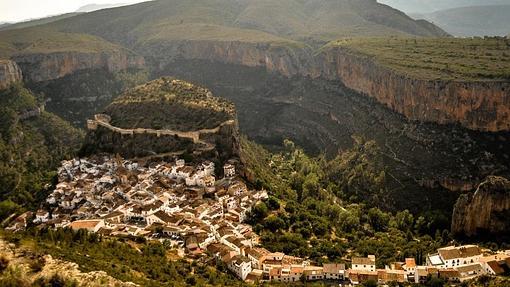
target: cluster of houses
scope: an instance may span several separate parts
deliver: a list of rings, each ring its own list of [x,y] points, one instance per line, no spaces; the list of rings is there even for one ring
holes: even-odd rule
[[[208,251],[219,260],[225,263],[231,271],[243,280],[254,282],[273,281],[287,283],[302,281],[330,280],[341,282],[347,285],[359,285],[371,280],[382,285],[392,282],[426,283],[432,277],[441,278],[446,281],[454,283],[470,280],[482,275],[499,275],[510,274],[510,251],[488,255],[484,255],[479,247],[474,245],[469,245],[457,247],[453,246],[439,249],[437,253],[427,257],[426,265],[417,265],[414,258],[406,258],[404,262],[395,262],[381,269],[376,268],[376,258],[373,254],[366,257],[356,257],[351,259],[350,268],[346,268],[346,264],[332,263],[315,266],[308,261],[301,258],[290,256],[277,252],[271,252],[263,248],[246,245],[244,248],[234,248],[223,242],[217,242],[208,246]]]
[[[300,281],[333,280],[350,285],[358,285],[370,280],[383,284],[390,282],[404,282],[423,283],[434,276],[453,282],[462,282],[484,274],[495,275],[510,274],[510,252],[485,255],[478,246],[472,245],[440,248],[436,254],[427,255],[426,265],[418,266],[414,258],[408,258],[403,262],[396,262],[382,269],[376,267],[376,259],[374,255],[352,258],[348,269],[345,264],[331,263],[316,266],[307,260],[258,247],[258,237],[252,230],[251,226],[243,223],[254,205],[267,198],[267,192],[249,190],[243,180],[236,176],[235,162],[228,163],[223,166],[223,178],[217,179],[215,175],[215,164],[208,161],[188,166],[184,160],[178,159],[172,163],[158,163],[144,164],[109,156],[98,156],[91,158],[84,158],[64,161],[58,173],[59,181],[55,189],[46,199],[48,208],[32,214],[26,213],[16,218],[10,228],[15,230],[26,226],[28,218],[34,218],[33,222],[41,226],[69,227],[75,230],[83,229],[108,236],[140,236],[155,240],[167,240],[179,250],[192,256],[207,254],[226,265],[241,280],[252,282],[273,281],[287,283]]]
[[[194,166],[186,164],[184,160],[178,158],[173,164],[163,163],[141,164],[116,157],[102,156],[63,161],[58,173],[59,181],[54,191],[45,199],[49,208],[37,211],[33,223],[55,227],[69,227],[76,230],[82,229],[110,236],[142,236],[149,239],[168,240],[174,245],[191,253],[203,253],[209,244],[222,241],[233,246],[241,244],[256,245],[259,239],[249,225],[243,223],[247,215],[256,203],[267,198],[267,192],[249,190],[243,180],[236,176],[235,163],[226,163],[223,169],[224,177],[217,180],[215,176],[215,164],[207,160]]]
[[[376,263],[375,256],[369,256],[366,258],[353,258],[351,267],[345,273],[351,284],[356,285],[371,280],[383,284],[390,282],[397,282],[402,283],[407,282],[423,284],[432,277],[440,278],[447,282],[456,283],[467,281],[482,275],[490,275],[494,276],[510,274],[510,251],[496,253],[490,252],[484,254],[481,248],[475,245],[467,245],[463,246],[451,246],[438,249],[437,253],[428,255],[426,259],[426,265],[421,266],[416,264],[415,258],[406,258],[404,262],[396,262],[382,269],[376,269]]]

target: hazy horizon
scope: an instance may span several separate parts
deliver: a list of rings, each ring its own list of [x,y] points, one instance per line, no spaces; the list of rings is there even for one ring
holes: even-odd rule
[[[91,4],[120,4],[122,3],[131,4],[148,1],[150,0],[48,0],[44,1],[38,0],[0,0],[0,22],[16,22],[33,19],[62,14],[74,12],[83,6]]]

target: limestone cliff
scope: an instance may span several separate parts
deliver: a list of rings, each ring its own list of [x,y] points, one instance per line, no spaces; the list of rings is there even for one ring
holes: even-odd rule
[[[143,57],[138,56],[133,53],[122,50],[117,51],[101,52],[94,53],[72,52],[42,53],[16,55],[12,58],[20,67],[23,72],[26,81],[33,82],[41,82],[61,78],[81,70],[105,69],[110,72],[116,72],[132,68],[142,69],[145,63]]]
[[[388,68],[379,65],[368,57],[356,56],[341,48],[326,50],[318,60],[322,76],[332,80],[339,79],[349,88],[374,98],[381,103],[413,120],[446,124],[458,124],[468,129],[493,132],[510,130],[510,81],[482,81],[474,82],[431,80],[420,80],[396,72]]]
[[[299,75],[311,75],[318,76],[318,72],[314,68],[314,61],[311,49],[301,46],[296,43],[258,43],[254,42],[232,41],[183,40],[181,41],[175,41],[165,44],[164,50],[157,44],[143,47],[145,53],[149,53],[156,56],[160,69],[176,60],[206,60],[214,62],[247,66],[248,67],[262,67],[267,69],[267,71],[278,73],[288,77]]]
[[[502,235],[510,235],[510,222],[508,219],[510,215],[510,181],[501,177],[490,176],[482,183],[481,183],[475,193],[461,196],[455,205],[452,220],[452,233],[459,235],[474,236],[478,235],[483,236],[491,234]]]
[[[297,76],[340,81],[347,87],[372,98],[412,120],[444,124],[456,124],[472,130],[494,132],[510,130],[510,81],[499,81],[421,80],[395,71],[377,63],[369,57],[356,55],[340,47],[325,49],[315,54],[310,47],[301,46],[253,43],[247,42],[203,41],[177,41],[166,44],[164,51],[156,46],[145,47],[152,55],[161,55],[155,57],[161,69],[177,60],[205,60],[222,63],[264,68],[268,71],[278,73],[287,77]]]
[[[11,85],[12,83],[22,81],[22,74],[20,69],[16,63],[12,61],[8,60],[1,60],[0,58],[0,89],[4,89]]]

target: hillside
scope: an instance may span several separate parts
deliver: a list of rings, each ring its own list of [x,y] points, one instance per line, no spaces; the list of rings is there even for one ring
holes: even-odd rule
[[[77,15],[80,13],[67,13],[65,14],[36,19],[13,23],[1,24],[0,25],[0,31],[3,30],[11,30],[16,29],[27,28],[46,24],[60,20],[72,17]]]
[[[226,121],[235,119],[235,109],[233,104],[221,98],[212,96],[211,92],[207,89],[195,86],[189,83],[168,78],[162,78],[134,88],[117,98],[105,109],[105,113],[111,116],[112,125],[124,128],[172,129],[182,131],[193,131],[203,129],[211,129]]]
[[[213,96],[209,90],[196,86],[186,82],[169,78],[162,78],[139,86],[127,91],[116,99],[105,109],[104,114],[97,115],[87,123],[89,131],[83,153],[93,153],[101,151],[112,153],[119,153],[127,157],[156,155],[160,154],[211,153],[215,156],[225,160],[238,154],[238,140],[237,115],[233,104],[221,98]]]
[[[400,73],[417,79],[436,80],[454,80],[473,81],[496,80],[510,80],[510,62],[508,61],[510,41],[505,39],[428,39],[424,38],[420,39],[395,38],[389,39],[377,38],[379,39],[365,39],[341,40],[330,43],[327,47],[341,47],[355,53],[372,57],[381,65],[386,66]]]
[[[508,3],[505,5],[478,6],[456,8],[413,16],[418,19],[425,19],[437,25],[452,35],[461,37],[482,36],[503,36],[507,35],[510,24],[510,6]]]
[[[108,42],[98,37],[84,34],[56,32],[46,28],[27,28],[25,29],[0,31],[0,58],[8,58],[22,55],[39,54],[46,54],[66,52],[95,53],[109,53],[118,52],[124,49],[117,45]]]
[[[46,189],[46,185],[51,183],[54,172],[62,159],[73,154],[79,147],[83,135],[79,130],[72,128],[69,124],[53,114],[44,111],[44,106],[37,97],[18,83],[0,91],[0,100],[2,104],[0,111],[0,159],[0,201],[10,199],[26,208],[34,204],[34,198],[38,197]],[[4,205],[1,212],[8,212]],[[2,213],[0,217],[6,215]]]
[[[434,36],[445,35],[441,31],[413,20],[401,12],[369,0],[348,0],[334,1],[330,0],[314,1],[309,0],[303,1],[292,0],[278,1],[260,1],[248,0],[244,1],[224,0],[205,1],[207,0],[192,1],[173,0],[169,1],[153,1],[130,6],[98,11],[82,15],[75,19],[59,21],[50,26],[62,31],[94,34],[114,42],[132,45],[136,43],[140,45],[143,39],[183,24],[206,24],[239,29],[248,37],[251,29],[294,40],[318,40],[325,41],[345,36],[403,35]],[[229,34],[228,30],[224,33]]]

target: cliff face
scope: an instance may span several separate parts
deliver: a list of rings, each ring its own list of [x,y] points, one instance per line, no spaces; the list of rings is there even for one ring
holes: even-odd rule
[[[510,130],[510,82],[504,81],[469,82],[456,81],[426,80],[415,79],[395,72],[378,64],[368,57],[356,56],[341,48],[327,49],[316,55],[309,48],[240,42],[198,41],[173,42],[164,48],[150,47],[145,51],[158,56],[160,70],[174,60],[201,60],[252,67],[264,67],[267,71],[278,73],[287,77],[299,76],[339,81],[349,88],[369,96],[411,120],[444,124],[457,124],[472,130],[494,132]]]
[[[176,60],[182,59],[187,60],[206,60],[214,62],[247,66],[248,67],[262,67],[267,69],[267,71],[278,73],[288,77],[297,75],[318,76],[319,74],[315,67],[312,52],[310,49],[284,44],[257,43],[234,41],[207,41],[199,40],[195,41],[187,40],[181,41],[174,41],[162,47],[158,45],[153,45],[142,48],[145,54],[159,55],[158,57],[160,68]]]
[[[508,220],[510,213],[510,182],[506,178],[491,176],[481,183],[474,194],[464,195],[460,197],[455,205],[452,220],[452,233],[459,235],[464,235],[469,236],[495,234],[498,235],[510,235],[510,221]]]
[[[389,69],[378,65],[371,59],[353,55],[340,48],[336,48],[323,53],[319,62],[322,76],[331,80],[340,79],[347,87],[374,98],[381,103],[413,120],[446,124],[458,124],[469,129],[494,132],[510,130],[510,82],[474,82],[418,80],[396,73]]]
[[[20,69],[16,63],[12,61],[8,60],[0,60],[0,89],[4,89],[11,85],[12,83],[22,81],[22,74]]]
[[[144,58],[128,52],[120,51],[116,52],[94,53],[66,52],[40,54],[33,54],[19,55],[12,58],[21,68],[27,82],[41,82],[61,78],[81,70],[101,69],[105,69],[112,73],[131,68],[143,69],[145,63]]]

